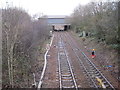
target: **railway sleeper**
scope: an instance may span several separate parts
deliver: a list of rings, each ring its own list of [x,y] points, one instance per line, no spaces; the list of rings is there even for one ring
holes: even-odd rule
[[[61,69],[68,69],[70,68],[66,65],[61,65]]]
[[[105,84],[107,84],[107,82],[105,81],[101,81]]]
[[[65,56],[65,53],[61,51],[59,54],[61,56]]]
[[[71,71],[68,69],[62,69],[61,72],[66,73]]]
[[[63,74],[62,77],[70,77],[72,75],[70,74]]]
[[[69,72],[62,72],[63,75],[70,74],[72,73]]]
[[[94,69],[91,70],[95,73],[99,73]]]
[[[74,81],[70,78],[71,79],[66,78],[68,79],[62,79],[63,82],[71,82]]]
[[[92,67],[91,69],[96,72],[98,71],[96,69]]]
[[[98,73],[95,73],[96,76],[102,76]]]
[[[107,88],[112,88],[107,84],[104,86]]]
[[[102,75],[98,75],[96,76],[102,80],[105,80],[100,76]]]
[[[61,64],[61,69],[67,68],[68,69],[69,69],[68,65],[64,64],[66,65]]]
[[[65,57],[61,57],[63,58],[59,60],[62,61],[59,63],[66,65],[68,65],[67,60],[66,62],[67,58]]]
[[[102,81],[103,82],[107,83],[107,81],[103,78],[100,77],[100,78]]]
[[[61,86],[64,88],[74,88],[74,86]]]
[[[68,66],[68,63],[64,61],[65,59],[64,57],[63,61],[61,58],[61,65],[65,65]]]
[[[68,80],[72,79],[72,77],[61,77],[64,79]]]
[[[73,85],[74,84],[72,79],[68,80],[62,80],[62,83],[65,85]]]
[[[89,62],[90,67],[93,68],[93,64],[92,66]]]
[[[70,79],[68,80],[66,79],[61,80],[64,82],[70,82],[71,81],[72,82],[74,80]]]
[[[95,72],[96,74],[99,73],[97,70]]]
[[[67,68],[65,68],[60,71],[64,72],[69,72],[71,71]]]
[[[65,73],[70,72],[70,70],[66,68],[67,69],[62,69],[61,72]]]
[[[62,70],[61,71],[67,70],[69,72],[70,71],[68,67],[63,67],[61,68]]]
[[[65,57],[66,59],[65,54],[61,54],[63,55],[60,55],[61,60],[63,60],[64,62]]]
[[[65,86],[73,86],[74,84],[74,83],[70,81],[69,81],[62,82],[62,85]]]
[[[91,72],[90,71],[87,72],[90,76]]]
[[[63,66],[62,69],[65,69],[63,68],[67,69],[65,68],[69,69],[68,65],[60,65]]]

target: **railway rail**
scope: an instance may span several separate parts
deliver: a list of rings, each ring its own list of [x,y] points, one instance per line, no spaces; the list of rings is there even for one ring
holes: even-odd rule
[[[59,85],[60,89],[65,88],[76,88],[76,90],[77,90],[78,87],[77,86],[74,73],[72,69],[71,63],[70,63],[66,49],[64,41],[63,42],[61,35],[58,43],[58,72],[59,76],[58,74],[59,78]]]
[[[78,73],[74,71],[74,67],[71,65],[73,65],[71,61],[73,61],[69,56],[67,48],[70,47],[72,52],[75,56],[76,58],[75,60],[80,63],[78,65],[78,70],[80,65],[80,69],[82,68],[84,75],[85,73],[86,79],[89,83],[91,88],[108,88],[114,90],[116,89],[112,86],[112,85],[102,73],[95,65],[87,56],[77,45],[73,39],[68,33],[69,32],[59,32],[59,34],[57,34],[55,39],[56,43],[55,48],[56,46],[57,51],[56,56],[57,54],[57,74],[56,72],[57,77],[58,85],[59,83],[58,87],[61,90],[64,88],[76,88],[74,89],[78,90],[79,83],[78,81],[77,83],[77,78],[75,77],[77,77],[76,73]],[[47,67],[45,63],[45,69],[43,69],[43,73],[41,77],[40,81],[38,85],[38,88],[41,88],[45,72],[46,67]],[[45,59],[47,62],[47,54],[45,55]],[[52,45],[53,37],[52,39],[51,43]],[[79,87],[80,89],[82,86]],[[48,51],[49,51],[48,49],[47,53]]]
[[[98,70],[94,63],[91,62],[91,61],[86,55],[75,43],[71,37],[67,32],[63,32],[65,33],[61,35],[64,36],[68,42],[68,43],[72,49],[79,61],[81,67],[82,66],[84,69],[85,73],[88,77],[89,81],[92,86],[92,87],[97,88],[112,88],[114,90],[116,89],[112,86],[112,85],[107,79],[100,71],[101,70]],[[82,59],[81,61],[81,58],[80,53],[82,56],[83,61]]]

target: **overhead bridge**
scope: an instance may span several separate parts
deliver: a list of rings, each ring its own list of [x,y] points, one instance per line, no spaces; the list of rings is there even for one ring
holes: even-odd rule
[[[66,16],[65,16],[61,15],[63,16],[57,15],[58,16],[53,15],[51,16],[42,17],[39,19],[43,19],[43,18],[47,20],[48,25],[50,26],[52,30],[57,31],[61,31],[70,29],[71,24],[66,22],[68,21],[66,20],[70,19]]]

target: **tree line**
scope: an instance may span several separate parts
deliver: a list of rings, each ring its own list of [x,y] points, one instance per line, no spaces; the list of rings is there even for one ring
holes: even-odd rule
[[[41,22],[39,19],[33,20],[29,14],[24,10],[19,8],[14,7],[8,8],[10,7],[3,9],[1,9],[2,13],[2,83],[3,87],[26,87],[24,88],[30,87],[31,84],[33,80],[33,73],[35,68],[40,66],[36,64],[38,63],[37,56],[38,54],[39,56],[39,51],[40,51],[45,41],[49,39],[49,29],[45,20]]]
[[[101,42],[105,43],[105,44],[110,46],[111,48],[116,49],[116,50],[120,48],[119,42],[120,42],[118,31],[119,27],[118,29],[119,24],[118,23],[119,15],[118,10],[119,12],[118,6],[119,6],[118,4],[120,3],[113,1],[109,2],[92,2],[86,5],[80,5],[76,7],[72,15],[71,14],[71,19],[68,21],[71,22],[72,27],[75,32],[79,33],[83,31],[88,32],[89,34],[89,36],[94,37],[94,39],[98,41],[98,43]]]

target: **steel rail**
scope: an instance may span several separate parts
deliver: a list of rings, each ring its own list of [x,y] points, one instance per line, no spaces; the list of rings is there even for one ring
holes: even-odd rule
[[[66,58],[67,56],[67,61],[69,65],[70,69],[73,79],[76,90],[77,90],[78,86],[77,88],[77,85],[73,71],[69,60],[68,57],[67,51],[66,51],[65,47],[64,47]]]
[[[78,89],[77,85],[73,71],[71,65],[69,61],[67,52],[65,48],[65,46],[63,46],[66,58],[68,65],[69,70],[70,68],[70,73],[72,78],[73,84],[74,82],[74,88],[75,86],[76,90],[78,90],[77,87]],[[60,89],[63,90],[61,89],[65,86],[62,86],[62,74],[61,70],[62,70],[60,58],[59,54],[61,53],[59,53],[60,49],[59,44],[58,46],[58,57],[59,69],[58,67],[59,71],[59,75]],[[60,37],[60,42],[63,43],[61,36]]]
[[[58,50],[58,68],[59,74],[59,78],[60,90],[62,89],[62,82],[61,73],[60,60],[59,51],[59,47]],[[57,34],[57,39],[58,39],[58,35]],[[56,45],[59,46],[59,45],[60,44]],[[60,40],[58,40],[58,41],[59,41]]]
[[[75,45],[71,46],[73,49],[73,46],[77,49],[81,51],[81,52],[87,59],[90,63],[99,73],[102,77],[104,80],[105,78],[105,80],[109,85],[110,87],[114,89],[114,87],[112,85],[107,79],[97,68],[91,61],[88,57],[89,56],[86,56],[84,52],[80,49],[79,49],[77,45],[76,46],[72,39],[69,35],[66,35],[70,37],[68,38],[72,41],[68,43],[71,45],[73,45],[69,43],[73,43]],[[75,52],[74,48],[73,51]],[[77,57],[79,57],[78,55]],[[80,60],[80,59],[79,58],[79,60]]]
[[[107,79],[97,68],[90,60],[85,54],[85,53],[82,52],[83,55],[87,58],[90,63],[91,64],[92,64],[95,69],[100,73],[98,74],[102,74],[101,75],[105,80],[105,82],[106,80],[108,84],[113,88],[114,88],[112,85]]]
[[[95,65],[88,57],[81,49],[80,50],[76,44],[77,50],[78,48],[81,52],[87,59],[93,66],[99,73],[100,75],[101,73],[101,76],[106,80],[104,81],[108,81],[107,82],[110,86],[111,88],[115,89],[112,85],[107,79],[100,71]],[[71,37],[69,36],[71,39],[73,41]]]
[[[82,65],[85,71],[89,77],[89,78],[92,82],[93,83],[95,88],[99,88],[98,87],[94,81],[91,77],[89,73],[88,72],[88,71],[84,65],[82,61],[75,50],[75,48],[74,50],[71,44],[72,43],[69,43],[70,46],[74,52],[79,61],[80,65]],[[66,36],[65,35],[65,37],[66,37]]]

